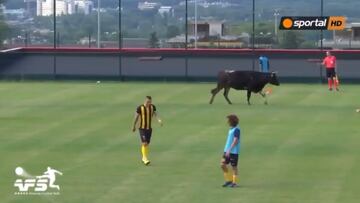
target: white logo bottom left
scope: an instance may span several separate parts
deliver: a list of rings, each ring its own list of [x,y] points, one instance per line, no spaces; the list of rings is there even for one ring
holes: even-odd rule
[[[63,173],[57,170],[47,166],[47,170],[42,174],[44,175],[36,176],[31,175],[25,171],[22,167],[17,167],[15,170],[15,174],[21,178],[16,179],[15,184],[14,182],[14,187],[17,187],[18,191],[15,192],[15,195],[60,195],[60,186],[55,184],[56,179],[56,175],[63,175]]]

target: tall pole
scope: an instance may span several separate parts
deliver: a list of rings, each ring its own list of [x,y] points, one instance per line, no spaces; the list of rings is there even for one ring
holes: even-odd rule
[[[323,30],[320,30],[320,49],[322,53],[323,50]],[[324,5],[323,0],[321,0],[321,18],[324,14]],[[321,65],[320,66],[320,81],[322,84],[322,80],[323,76],[322,78],[323,73]]]
[[[185,49],[188,49],[188,0],[185,0]]]
[[[118,16],[119,14],[118,18],[119,16],[118,23],[119,37],[118,41],[119,39],[119,49],[121,50],[123,45],[122,42],[122,0],[119,0],[119,4],[118,2],[119,7],[119,11]],[[122,74],[122,55],[121,55],[122,53],[120,52],[119,56],[118,60],[119,58],[119,79],[121,80],[123,79]]]
[[[188,0],[185,0],[185,50],[188,50]],[[188,79],[188,53],[185,53],[185,78]]]
[[[122,43],[122,0],[119,0],[119,15],[118,13],[119,17],[118,22],[119,38],[118,41],[119,39],[119,49],[122,49],[123,44]]]
[[[197,28],[198,24],[198,7],[197,0],[194,1],[195,7],[195,26],[194,30],[195,34],[195,45],[194,43],[195,48],[197,48],[198,34],[198,26]]]
[[[56,18],[56,0],[53,0],[53,30],[54,28],[53,32],[54,30],[53,41],[53,46],[55,50],[57,47],[56,42],[57,44],[57,33]]]
[[[321,30],[320,33],[320,48],[322,52],[323,49],[323,30]],[[321,18],[324,14],[324,5],[323,0],[321,0]]]
[[[97,40],[97,48],[100,48],[101,43],[100,45],[101,35],[100,37],[101,33],[101,24],[100,20],[101,22],[100,15],[100,0],[97,1],[98,5],[97,12],[98,12],[97,19],[98,17],[97,21],[98,21],[97,29],[98,27]]]
[[[254,72],[255,68],[255,0],[253,0],[252,3],[252,53],[253,57],[252,62],[252,68]]]
[[[54,44],[53,45],[55,50],[57,48],[57,34],[56,17],[56,0],[53,0],[53,24],[54,28],[53,26],[54,31],[53,42]],[[55,51],[53,57],[53,78],[56,79],[57,75],[57,58],[56,51]]]
[[[29,38],[28,31],[25,31],[25,38],[24,43],[25,41],[25,47],[28,47],[28,40]]]
[[[278,17],[280,14],[278,10],[275,10],[274,13],[274,34],[276,39],[277,39],[278,33]]]

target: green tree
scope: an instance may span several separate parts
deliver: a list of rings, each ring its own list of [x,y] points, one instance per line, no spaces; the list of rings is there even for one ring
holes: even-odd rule
[[[152,48],[159,48],[159,38],[158,40],[157,34],[156,32],[152,32],[150,35],[149,44],[151,49]]]
[[[300,48],[309,49],[313,49],[318,48],[316,42],[317,41],[304,41],[304,42],[300,44]]]
[[[300,47],[300,46],[304,41],[302,34],[297,31],[284,31],[280,39],[280,46],[281,48],[290,49],[295,49]]]
[[[167,27],[167,32],[166,37],[168,38],[172,38],[180,34],[180,31],[178,27],[174,25],[171,25]]]

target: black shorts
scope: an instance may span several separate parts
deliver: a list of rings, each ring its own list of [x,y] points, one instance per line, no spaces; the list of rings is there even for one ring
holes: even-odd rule
[[[332,78],[336,77],[336,75],[335,68],[327,68],[326,70],[327,78]]]
[[[149,144],[151,140],[152,130],[153,129],[139,129],[140,138],[142,143],[147,143]]]
[[[230,154],[230,156],[228,157],[225,156],[226,153],[225,152],[223,156],[224,162],[225,164],[229,164],[230,162],[231,166],[232,166],[236,167],[238,164],[238,154]]]

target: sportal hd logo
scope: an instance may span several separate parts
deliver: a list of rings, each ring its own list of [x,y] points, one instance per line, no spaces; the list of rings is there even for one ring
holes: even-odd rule
[[[16,179],[14,186],[19,190],[15,192],[15,195],[59,195],[60,193],[60,187],[59,185],[55,185],[56,178],[56,174],[63,175],[61,172],[50,167],[47,167],[47,169],[42,175],[38,176],[33,176],[28,173],[21,167],[17,167],[15,170],[15,174],[21,178]]]
[[[279,29],[284,30],[341,30],[345,29],[346,23],[346,18],[343,16],[286,16],[282,17],[280,22]]]

